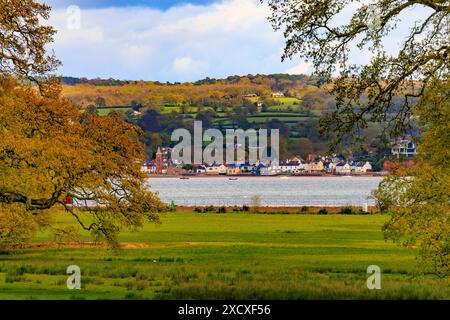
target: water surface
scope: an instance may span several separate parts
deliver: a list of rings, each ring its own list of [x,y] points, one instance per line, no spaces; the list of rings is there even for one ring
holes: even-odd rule
[[[148,182],[152,190],[158,192],[162,200],[169,204],[173,201],[176,205],[197,206],[211,205],[216,206],[239,206],[251,204],[251,198],[256,195],[261,198],[261,206],[344,206],[348,205],[361,206],[365,203],[372,205],[374,201],[367,199],[372,190],[376,189],[382,177],[290,177],[286,178],[274,177],[240,177],[235,182],[226,177],[214,177],[204,178],[194,177],[187,180],[176,178],[150,178]]]

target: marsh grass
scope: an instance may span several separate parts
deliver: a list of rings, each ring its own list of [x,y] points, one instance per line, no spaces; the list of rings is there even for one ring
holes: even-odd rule
[[[355,215],[261,215],[237,213],[224,214],[172,213],[164,216],[162,225],[146,225],[140,233],[132,232],[122,235],[121,242],[148,245],[142,248],[138,246],[132,249],[112,250],[101,248],[74,248],[24,249],[17,253],[0,255],[0,299],[450,299],[449,280],[418,272],[414,250],[399,247],[383,240],[381,226],[387,217],[380,215],[361,216]],[[66,289],[66,267],[73,264],[80,266],[82,274],[82,290],[76,292]],[[367,266],[373,264],[380,265],[382,272],[382,290],[369,291],[366,286]],[[37,241],[44,242],[49,238],[43,233]],[[63,219],[60,223],[70,223]]]

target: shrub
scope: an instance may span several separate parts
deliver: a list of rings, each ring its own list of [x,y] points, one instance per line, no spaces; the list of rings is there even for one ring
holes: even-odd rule
[[[250,209],[251,207],[251,212],[256,213],[258,213],[260,209],[261,203],[261,197],[259,195],[255,195],[251,197],[251,202]]]
[[[342,207],[340,211],[341,214],[345,214],[349,215],[354,214],[353,209],[351,207],[347,206],[346,207]]]
[[[226,213],[227,211],[226,207],[224,206],[222,206],[218,208],[216,212],[217,213]]]
[[[328,210],[325,208],[321,208],[318,212],[318,214],[323,215],[327,215],[328,214]]]
[[[203,211],[205,213],[212,212],[216,209],[212,206],[208,206],[204,208]]]
[[[299,212],[299,213],[304,214],[310,213],[309,212],[309,208],[306,206],[302,206]]]

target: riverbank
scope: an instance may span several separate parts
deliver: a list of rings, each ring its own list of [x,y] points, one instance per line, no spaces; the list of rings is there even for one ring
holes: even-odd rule
[[[181,179],[210,178],[263,178],[299,178],[312,177],[316,178],[325,177],[345,177],[343,178],[352,177],[385,177],[389,173],[383,172],[374,172],[376,173],[358,174],[347,175],[327,174],[314,174],[292,175],[254,175],[250,174],[228,175],[218,175],[196,174],[148,174],[145,175],[149,178],[177,178]]]
[[[329,214],[371,214],[379,212],[377,206],[368,206],[364,208],[361,206],[346,206],[342,207],[338,206],[325,207],[317,206],[302,206],[298,207],[282,206],[277,207],[261,206],[254,207],[246,206],[242,207],[234,206],[177,206],[173,209],[181,213],[190,213],[195,212],[200,213],[224,213],[243,212],[259,214],[322,214],[320,215]]]

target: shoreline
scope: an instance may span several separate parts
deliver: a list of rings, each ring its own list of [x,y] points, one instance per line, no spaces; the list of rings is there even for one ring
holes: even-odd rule
[[[230,179],[241,178],[277,178],[281,179],[302,178],[325,178],[336,177],[347,178],[362,177],[369,178],[367,177],[379,178],[383,178],[387,176],[387,174],[369,174],[347,175],[336,175],[330,174],[312,175],[270,175],[266,176],[256,175],[174,175],[160,174],[162,175],[154,174],[146,174],[146,178],[178,178],[182,180],[194,179],[199,178],[212,178],[210,179],[219,178],[226,178]]]
[[[214,211],[220,208],[224,208],[228,211],[225,213],[237,213],[242,212],[250,214],[305,214],[305,215],[309,214],[316,215],[322,209],[326,209],[328,212],[328,214],[347,214],[342,212],[342,208],[350,208],[355,211],[352,214],[356,215],[361,214],[357,212],[362,209],[362,206],[355,206],[357,205],[349,206],[272,206],[258,206],[255,212],[250,211],[255,208],[249,207],[249,211],[234,211],[234,209],[242,208],[242,206],[207,206],[209,205],[201,206],[182,206],[175,206],[175,212],[186,213],[190,213],[195,212],[195,208],[199,208],[203,209],[208,208],[213,208]],[[368,213],[371,214],[379,212],[376,206],[372,205],[373,206],[368,206]],[[220,214],[224,214],[222,212],[209,211],[211,212],[205,212],[203,213]]]

